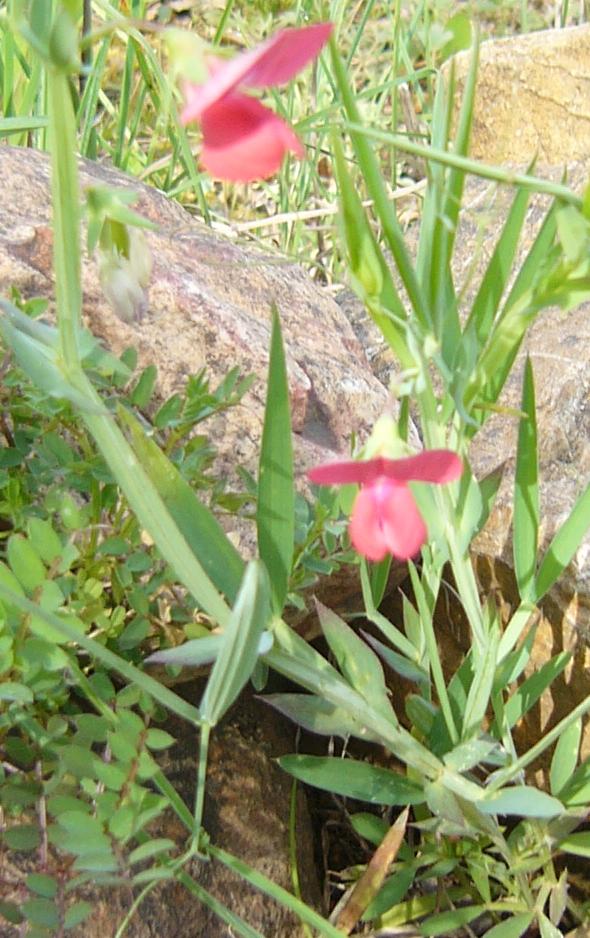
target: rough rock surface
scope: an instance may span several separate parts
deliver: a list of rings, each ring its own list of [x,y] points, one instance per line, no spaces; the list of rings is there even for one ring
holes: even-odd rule
[[[494,163],[528,163],[536,156],[540,163],[561,165],[590,157],[590,24],[580,26],[542,31],[483,43],[480,50],[480,64],[475,102],[471,153],[473,157]],[[455,58],[459,94],[469,66],[469,53],[462,53]]]
[[[94,260],[89,257],[84,265],[84,313],[90,328],[117,352],[134,344],[143,363],[158,363],[160,394],[167,395],[178,389],[189,375],[206,366],[213,382],[220,379],[235,365],[259,378],[241,406],[228,412],[213,432],[229,469],[236,461],[254,467],[260,438],[272,305],[276,304],[281,316],[288,361],[293,424],[299,468],[336,451],[346,450],[351,432],[365,433],[385,406],[386,392],[370,373],[362,347],[336,303],[314,285],[304,271],[283,258],[241,247],[209,229],[160,193],[113,169],[86,161],[81,164],[81,186],[102,185],[132,189],[140,196],[135,208],[159,227],[147,236],[154,259],[147,312],[139,322],[129,325],[118,320],[102,296]],[[25,296],[52,294],[49,168],[47,157],[40,152],[0,146],[0,167],[3,183],[0,199],[0,289],[17,286]]]

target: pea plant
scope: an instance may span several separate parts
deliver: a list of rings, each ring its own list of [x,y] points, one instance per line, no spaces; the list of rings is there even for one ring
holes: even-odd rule
[[[545,551],[539,549],[539,466],[533,366],[524,368],[513,498],[513,563],[521,602],[506,622],[494,597],[479,594],[469,549],[492,509],[498,483],[473,476],[469,447],[496,408],[529,326],[549,306],[570,309],[590,294],[590,200],[529,173],[515,176],[467,158],[477,65],[476,47],[455,133],[451,135],[452,82],[437,89],[429,146],[364,126],[331,23],[281,30],[257,48],[232,58],[189,35],[170,37],[170,55],[183,100],[178,126],[199,122],[203,168],[217,177],[243,183],[275,174],[287,156],[304,157],[302,140],[288,122],[250,93],[286,84],[320,54],[333,89],[331,150],[350,280],[399,363],[398,399],[354,457],[315,466],[308,475],[318,492],[316,513],[296,495],[286,365],[278,309],[269,310],[272,327],[267,399],[257,476],[245,494],[224,493],[210,480],[210,445],[192,433],[200,418],[239,401],[248,384],[234,372],[213,392],[202,374],[188,381],[185,398],[149,409],[157,375],[150,367],[132,380],[133,355],[116,360],[81,327],[81,198],[76,157],[85,104],[71,90],[80,69],[80,4],[75,0],[11,5],[11,24],[45,89],[53,207],[56,326],[39,317],[44,308],[13,295],[1,300],[0,331],[10,358],[3,393],[11,399],[0,480],[6,549],[0,571],[0,630],[3,842],[14,851],[38,851],[41,867],[26,877],[24,900],[0,904],[0,912],[28,935],[62,934],[82,922],[91,909],[75,892],[87,880],[134,887],[134,902],[118,933],[123,934],[137,905],[163,877],[173,877],[206,904],[214,901],[186,869],[192,857],[214,858],[290,908],[307,927],[325,936],[390,930],[412,922],[424,936],[460,930],[504,938],[534,930],[549,938],[586,918],[588,902],[569,891],[571,859],[590,854],[590,834],[581,828],[590,804],[589,761],[579,758],[582,727],[590,696],[526,750],[520,752],[514,728],[565,668],[569,656],[557,655],[524,678],[534,641],[534,611],[568,566],[590,522],[590,487],[584,490]],[[374,852],[329,920],[210,840],[203,824],[209,736],[250,679],[261,689],[268,668],[290,679],[302,691],[267,695],[268,703],[314,734],[373,742],[390,757],[387,766],[340,756],[289,755],[279,760],[286,772],[312,786],[382,808],[381,813],[355,812],[350,823]],[[88,245],[101,255],[101,281],[125,318],[133,317],[150,274],[144,221],[113,192],[95,191],[87,197]],[[370,635],[318,603],[317,617],[329,651],[323,655],[287,625],[286,606],[313,572],[318,543],[331,549],[342,524],[337,508],[351,518],[344,556],[356,557]],[[513,184],[515,198],[469,309],[463,310],[451,266],[467,173]],[[428,176],[416,259],[409,252],[375,150],[377,142],[425,159]],[[187,809],[158,764],[157,753],[173,740],[159,724],[166,710],[184,718],[196,731],[194,810]],[[453,670],[442,663],[435,612],[444,582],[451,578],[468,628],[470,645]],[[144,660],[174,667],[211,665],[202,699],[189,702],[144,670]],[[251,512],[257,535],[257,557],[247,562],[227,537],[216,515],[228,505]],[[514,261],[531,192],[546,192],[553,202],[522,264]],[[393,558],[407,564],[411,588],[397,622],[380,612]],[[149,822],[171,807],[187,833],[182,845],[149,837]],[[138,35],[137,22],[118,15],[82,40],[84,51],[111,29]],[[413,685],[402,710],[393,704],[384,667]],[[549,791],[533,783],[529,770],[552,749]],[[215,903],[219,916],[240,935],[258,934],[233,911]],[[421,453],[410,447],[410,411],[424,445]],[[51,867],[49,844],[67,863],[68,875]],[[155,629],[164,592],[167,617]]]

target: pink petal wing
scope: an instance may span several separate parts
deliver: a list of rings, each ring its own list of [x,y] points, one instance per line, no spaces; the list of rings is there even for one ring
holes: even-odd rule
[[[415,556],[427,539],[427,530],[411,492],[407,486],[384,480],[373,485],[365,486],[358,495],[354,506],[350,526],[350,534],[353,545],[357,551],[372,561],[380,561],[389,553],[400,560],[405,561]]]
[[[238,93],[232,93],[205,112],[202,119],[203,143],[201,162],[204,168],[214,177],[231,181],[246,182],[269,177],[278,170],[286,153],[290,151],[300,158],[304,155],[303,146],[291,128],[281,119],[255,99]]]
[[[362,484],[370,484],[382,476],[400,483],[416,481],[443,483],[455,480],[461,475],[463,467],[460,458],[450,450],[428,450],[414,456],[394,460],[380,457],[369,460],[345,460],[324,464],[310,469],[307,474],[311,481],[320,485],[357,483]]]
[[[332,462],[313,467],[307,472],[308,478],[314,483],[320,485],[347,484],[353,483],[368,484],[374,481],[382,474],[382,459],[372,460],[344,460]]]
[[[463,469],[461,459],[454,452],[444,449],[437,449],[433,450],[426,450],[414,456],[396,460],[381,458],[380,463],[380,474],[398,482],[421,481],[441,484],[456,480],[461,476]]]
[[[228,61],[216,59],[211,60],[211,74],[208,80],[200,86],[185,82],[184,91],[186,103],[181,115],[182,122],[186,123],[200,118],[206,109],[219,102],[221,98],[241,85],[260,88],[281,84],[289,80],[318,55],[328,38],[333,27],[331,23],[322,23],[306,27],[287,29],[279,32],[255,49],[241,54]]]

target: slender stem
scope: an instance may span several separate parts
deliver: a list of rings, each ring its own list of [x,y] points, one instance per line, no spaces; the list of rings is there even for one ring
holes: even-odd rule
[[[79,340],[82,304],[80,230],[80,191],[76,150],[75,118],[73,104],[66,74],[50,67],[47,72],[49,119],[49,135],[52,171],[54,258],[57,315],[63,364],[67,374],[75,374],[81,371]]]
[[[211,726],[208,722],[203,722],[200,731],[199,758],[197,770],[197,777],[195,799],[194,817],[193,838],[193,846],[198,850],[198,843],[202,824],[205,794],[209,742]]]
[[[582,208],[582,198],[567,186],[528,174],[511,172],[503,168],[487,164],[440,149],[416,143],[401,135],[366,127],[359,123],[350,121],[345,123],[345,128],[352,134],[361,134],[370,139],[396,147],[405,152],[478,176],[504,184],[518,186],[536,192],[553,196],[577,207]]]

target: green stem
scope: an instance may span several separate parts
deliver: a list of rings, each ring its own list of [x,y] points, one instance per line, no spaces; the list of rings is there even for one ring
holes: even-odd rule
[[[203,722],[200,731],[199,758],[197,770],[197,777],[195,799],[193,837],[193,847],[198,850],[198,843],[202,825],[204,807],[209,741],[211,727],[208,722]]]
[[[345,122],[345,127],[351,134],[362,135],[377,142],[396,147],[403,151],[443,165],[462,170],[468,173],[500,183],[520,187],[557,198],[578,208],[582,208],[582,198],[565,185],[557,183],[528,174],[515,173],[505,169],[476,161],[448,151],[416,143],[401,135],[366,127],[356,121]]]
[[[76,130],[74,110],[66,74],[50,67],[47,72],[49,120],[49,136],[51,155],[52,177],[55,284],[58,325],[63,363],[67,375],[79,374],[81,370],[79,343],[82,303],[81,275],[80,222],[81,217],[79,180],[76,153]]]

